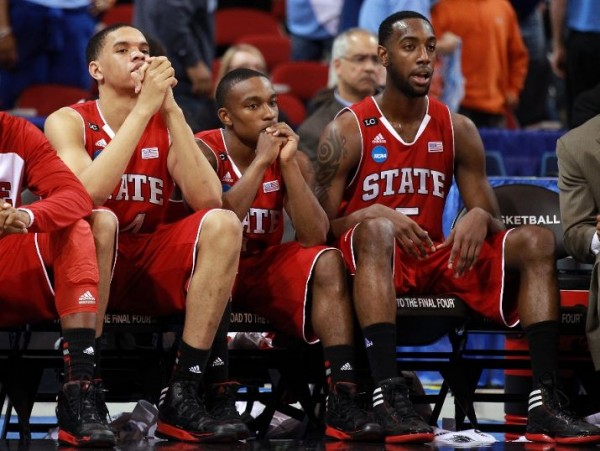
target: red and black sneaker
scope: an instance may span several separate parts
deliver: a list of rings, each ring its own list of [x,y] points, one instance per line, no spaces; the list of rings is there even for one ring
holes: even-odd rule
[[[525,438],[533,442],[540,442],[564,444],[593,444],[600,443],[600,428],[577,417],[566,409],[568,401],[567,396],[562,392],[551,382],[541,382],[539,388],[531,392],[529,398],[527,425]]]
[[[220,423],[209,415],[204,404],[198,395],[197,383],[193,381],[176,381],[169,387],[164,389],[161,395],[156,435],[163,438],[194,442],[231,442],[237,440],[237,433],[235,428],[229,424]]]
[[[243,421],[235,405],[237,392],[239,388],[240,384],[236,382],[228,382],[226,383],[212,384],[206,389],[204,398],[207,410],[211,417],[221,424],[227,424],[235,429],[237,440],[244,440],[250,436],[250,430]]]
[[[58,439],[59,443],[81,447],[113,447],[116,442],[115,436],[98,410],[97,390],[96,385],[89,381],[72,381],[64,384],[62,389],[59,393],[56,411],[59,429]]]
[[[373,393],[373,410],[376,420],[384,428],[385,443],[427,443],[433,441],[434,435],[432,427],[428,425],[416,411],[409,397],[409,388],[403,377],[396,377],[381,381]]]
[[[327,438],[346,441],[380,441],[383,437],[383,428],[375,421],[370,413],[360,407],[357,401],[358,394],[355,383],[338,382],[330,388],[327,400],[327,410],[325,418],[326,428],[325,434]]]

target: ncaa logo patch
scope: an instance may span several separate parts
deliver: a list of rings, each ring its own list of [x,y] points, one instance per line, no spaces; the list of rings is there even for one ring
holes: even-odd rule
[[[92,156],[92,160],[95,160],[100,154],[103,150],[104,149],[99,149],[94,151]]]
[[[382,163],[386,161],[388,157],[388,153],[387,149],[383,146],[377,146],[373,148],[371,152],[371,156],[374,162],[378,163]]]
[[[99,132],[99,126],[96,124],[94,124],[90,122],[89,124],[88,122],[88,127],[92,130],[97,132],[98,130]]]
[[[228,191],[232,188],[232,185],[226,184],[227,183],[222,183],[222,190],[224,193]]]

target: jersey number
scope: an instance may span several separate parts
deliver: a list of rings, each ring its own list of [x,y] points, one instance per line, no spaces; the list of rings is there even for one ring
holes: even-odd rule
[[[144,213],[140,213],[136,215],[136,216],[128,225],[123,228],[121,228],[121,232],[123,232],[138,233],[141,229],[143,225],[145,218],[146,214]]]

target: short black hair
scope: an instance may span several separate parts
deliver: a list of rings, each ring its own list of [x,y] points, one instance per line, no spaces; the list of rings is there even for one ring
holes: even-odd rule
[[[136,28],[131,25],[124,23],[116,23],[108,26],[104,28],[91,37],[87,45],[86,50],[86,60],[88,65],[92,61],[97,60],[105,41],[107,35],[114,31],[124,27]]]
[[[215,92],[216,108],[221,108],[224,106],[226,97],[230,90],[239,83],[252,78],[258,77],[262,77],[269,80],[267,76],[261,72],[252,69],[244,68],[239,68],[231,71],[224,75],[218,84]]]
[[[406,10],[394,13],[383,20],[379,27],[378,33],[378,37],[379,45],[385,46],[385,44],[389,38],[390,38],[394,31],[393,27],[395,23],[402,21],[406,19],[420,19],[425,21],[434,29],[429,19],[423,15],[415,11]]]

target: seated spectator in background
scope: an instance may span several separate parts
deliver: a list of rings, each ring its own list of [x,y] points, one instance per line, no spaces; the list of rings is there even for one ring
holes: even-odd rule
[[[590,287],[586,326],[588,342],[595,369],[600,371],[600,283],[598,267],[600,251],[600,184],[598,180],[600,169],[600,115],[597,115],[582,125],[570,131],[558,139],[556,149],[558,159],[559,177],[558,183],[560,200],[561,220],[564,232],[564,244],[568,253],[578,261],[594,264]]]
[[[64,384],[59,392],[56,412],[59,426],[58,441],[63,444],[77,446],[111,446],[115,444],[115,437],[107,425],[106,408],[101,388],[94,379],[94,345],[98,292],[98,269],[95,256],[94,241],[89,224],[83,219],[91,213],[92,201],[82,185],[56,154],[41,131],[28,121],[0,112],[0,256],[0,305],[2,309],[0,324],[6,327],[53,320],[59,317],[63,336],[62,347],[64,359]],[[21,192],[27,188],[43,199],[21,207]]]
[[[97,15],[112,7],[116,0],[57,0],[52,2],[41,0],[0,0],[0,110],[12,109],[21,92],[30,85],[52,83],[78,87],[86,90],[91,88],[92,80],[88,73],[85,58],[85,45],[94,32],[97,22]]]
[[[461,66],[465,82],[464,98],[460,104],[459,112],[470,118],[477,127],[506,127],[506,115],[512,115],[519,103],[519,97],[524,85],[528,64],[528,53],[522,39],[516,14],[510,3],[505,0],[441,0],[432,7],[432,22],[438,36],[450,31],[462,39]]]
[[[232,303],[244,311],[253,311],[269,319],[279,331],[310,343],[322,341],[329,386],[326,436],[342,440],[378,440],[381,436],[381,428],[356,402],[357,396],[353,341],[353,316],[344,264],[338,249],[324,246],[328,228],[328,220],[307,182],[312,170],[307,157],[298,151],[298,137],[287,124],[279,122],[275,90],[266,75],[250,69],[237,69],[224,76],[217,87],[216,99],[223,128],[202,132],[196,135],[199,146],[215,169],[223,186],[223,204],[236,213],[244,227],[244,238],[238,273],[232,296]],[[297,240],[281,244],[284,226],[283,214],[285,208],[295,227]]]
[[[268,75],[268,70],[265,58],[260,50],[256,47],[252,45],[243,43],[233,45],[228,48],[220,59],[219,69],[215,85],[228,73],[235,69],[242,68],[252,69]]]
[[[111,211],[95,213],[107,217],[105,228],[113,230],[119,222],[118,246],[110,295],[110,305],[113,311],[157,315],[185,314],[183,332],[170,382],[161,395],[157,433],[163,437],[194,442],[231,441],[246,438],[250,433],[234,409],[228,409],[230,399],[221,386],[201,387],[206,366],[217,361],[220,369],[226,371],[228,363],[227,350],[211,350],[215,335],[227,333],[229,317],[224,315],[235,277],[241,244],[241,224],[234,214],[221,208],[221,185],[208,161],[197,150],[193,135],[181,109],[175,101],[172,90],[176,82],[174,70],[166,56],[149,57],[150,47],[143,34],[134,27],[116,23],[93,36],[87,47],[90,74],[98,82],[99,100],[62,108],[48,117],[45,126],[46,135],[59,151],[59,155],[76,174],[90,193],[97,206],[104,206]],[[178,221],[167,222],[167,208],[176,183],[193,213]]]
[[[533,378],[533,390],[530,394],[526,436],[529,441],[571,443],[600,443],[600,429],[565,411],[558,374],[559,298],[555,261],[555,242],[553,232],[546,228],[529,225],[507,231],[501,219],[497,201],[485,174],[485,159],[481,138],[472,121],[462,115],[450,112],[446,106],[428,95],[436,52],[436,39],[432,24],[423,16],[410,10],[392,14],[381,23],[379,34],[379,57],[387,71],[386,84],[381,94],[367,98],[343,111],[322,133],[316,177],[318,197],[331,222],[331,236],[335,238],[353,275],[354,304],[367,346],[366,350],[376,387],[373,400],[384,400],[374,409],[376,416],[393,411],[398,421],[385,423],[388,436],[414,437],[421,442],[433,440],[432,429],[418,418],[409,399],[406,381],[398,375],[396,356],[396,296],[404,294],[441,294],[458,296],[475,311],[495,322],[511,327],[520,322],[528,341]],[[455,177],[467,212],[448,235],[444,236],[442,220],[446,199]]]
[[[352,28],[337,36],[333,44],[328,85],[328,89],[316,95],[311,104],[314,110],[298,129],[300,140],[299,148],[308,155],[312,163],[316,163],[319,138],[325,125],[330,122],[341,109],[377,92],[378,87],[383,71],[377,52],[377,39],[375,35],[365,29]]]

